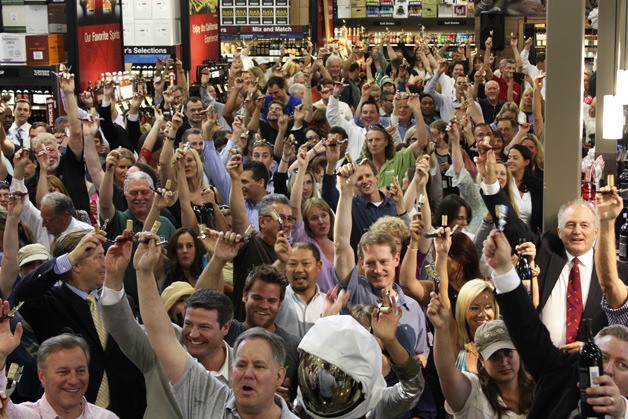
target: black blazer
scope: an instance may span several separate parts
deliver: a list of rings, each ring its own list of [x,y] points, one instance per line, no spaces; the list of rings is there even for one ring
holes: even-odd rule
[[[108,376],[111,403],[108,409],[123,418],[142,418],[146,406],[144,378],[141,373],[121,351],[114,339],[109,334],[107,344],[107,349],[103,350],[95,327],[92,320],[88,303],[72,291],[65,283],[59,287],[53,286],[60,278],[54,271],[56,258],[42,265],[21,280],[15,289],[15,303],[26,301],[19,312],[31,326],[40,344],[48,338],[71,330],[85,339],[90,346],[89,384],[85,397],[89,402],[94,403],[105,370]]]
[[[547,302],[558,279],[561,272],[568,260],[567,255],[562,240],[554,233],[546,233],[541,240],[540,245],[537,245],[537,254],[535,260],[541,271],[538,278],[539,284],[539,301],[538,312],[540,313]],[[592,318],[592,332],[595,334],[604,327],[608,325],[608,320],[601,307],[601,303],[603,294],[594,265],[591,280],[586,306],[584,307],[582,318]],[[618,269],[619,277],[625,282],[628,277],[628,268],[624,265],[618,263]],[[577,338],[580,342],[584,340],[584,331],[580,327]]]
[[[495,294],[502,316],[510,335],[523,363],[536,381],[535,396],[527,419],[545,419],[549,418],[558,419],[568,418],[571,412],[577,409],[579,400],[577,360],[579,355],[572,353],[565,353],[556,348],[552,342],[548,331],[539,318],[524,287],[520,285],[516,290],[503,294]]]

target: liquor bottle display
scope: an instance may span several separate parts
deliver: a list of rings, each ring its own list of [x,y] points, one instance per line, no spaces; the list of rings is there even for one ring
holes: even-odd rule
[[[592,382],[594,379],[603,373],[603,364],[601,351],[594,341],[591,326],[592,320],[589,318],[582,320],[585,332],[585,341],[579,352],[578,365],[580,393],[580,412],[583,418],[589,419],[592,418],[598,418],[602,419],[606,416],[602,413],[598,413],[593,410],[593,406],[586,402],[589,396],[586,392],[587,387],[598,386]]]

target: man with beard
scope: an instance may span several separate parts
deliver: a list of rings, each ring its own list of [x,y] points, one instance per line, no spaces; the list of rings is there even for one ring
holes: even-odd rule
[[[255,110],[247,127],[248,130],[258,130],[262,139],[274,144],[278,134],[281,129],[279,121],[281,117],[285,114],[285,106],[281,100],[273,100],[268,103],[266,118],[260,118],[260,112],[262,111],[263,99],[264,98],[260,97],[255,101]]]
[[[301,339],[321,316],[323,312],[326,295],[321,292],[317,284],[318,275],[320,274],[322,265],[320,253],[317,247],[310,243],[296,242],[291,247],[286,237],[280,236],[275,244],[275,251],[281,264],[285,266],[285,271],[289,284],[287,288],[285,297],[275,321],[277,325],[285,329],[289,333]]]

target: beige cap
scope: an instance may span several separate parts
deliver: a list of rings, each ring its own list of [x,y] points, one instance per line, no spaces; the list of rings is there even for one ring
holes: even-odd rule
[[[21,267],[26,264],[33,261],[46,261],[50,259],[50,255],[46,249],[42,244],[36,243],[34,244],[30,244],[23,247],[18,251],[18,266]]]

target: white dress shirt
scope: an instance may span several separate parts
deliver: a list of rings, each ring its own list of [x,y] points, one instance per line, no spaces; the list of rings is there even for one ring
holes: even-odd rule
[[[573,265],[574,256],[567,252],[568,261],[563,268],[559,277],[540,315],[542,321],[548,330],[550,334],[551,339],[555,346],[560,347],[566,344],[565,343],[567,308],[566,304],[569,275]],[[593,249],[590,249],[588,252],[578,257],[579,263],[583,309],[585,309],[593,271]]]

